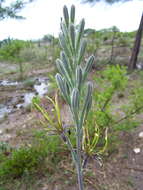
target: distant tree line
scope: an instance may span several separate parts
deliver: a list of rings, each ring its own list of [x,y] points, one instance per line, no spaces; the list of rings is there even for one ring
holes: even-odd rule
[[[142,36],[143,30],[143,12],[142,14],[138,30],[137,31],[134,44],[132,51],[132,52],[128,66],[129,70],[132,70],[136,68],[137,66],[137,60],[140,48]],[[106,2],[110,4],[116,3],[119,2],[125,2],[129,0],[104,0]],[[103,0],[80,0],[84,3],[94,3],[98,2],[103,1]]]

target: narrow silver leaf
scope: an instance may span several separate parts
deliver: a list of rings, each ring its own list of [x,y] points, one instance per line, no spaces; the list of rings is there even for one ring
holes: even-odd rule
[[[63,11],[64,19],[67,27],[68,29],[69,23],[69,15],[67,6],[64,6]]]
[[[71,23],[74,23],[75,17],[75,6],[73,4],[71,7],[70,17]]]

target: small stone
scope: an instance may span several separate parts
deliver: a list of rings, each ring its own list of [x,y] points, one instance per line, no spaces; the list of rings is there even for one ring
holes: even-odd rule
[[[135,162],[135,158],[133,158],[132,161]]]
[[[143,131],[139,133],[139,138],[143,138]]]
[[[0,136],[3,132],[2,129],[1,131],[0,129]]]
[[[22,128],[26,128],[26,127],[25,123],[22,127]]]
[[[140,148],[134,148],[133,151],[137,154],[141,152]]]

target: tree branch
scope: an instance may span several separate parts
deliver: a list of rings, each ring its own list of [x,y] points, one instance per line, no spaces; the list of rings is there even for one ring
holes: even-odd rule
[[[142,109],[143,109],[143,106],[142,106],[138,108],[134,111],[122,118],[113,123],[113,124],[117,124],[124,120],[129,118],[130,116],[135,114]]]

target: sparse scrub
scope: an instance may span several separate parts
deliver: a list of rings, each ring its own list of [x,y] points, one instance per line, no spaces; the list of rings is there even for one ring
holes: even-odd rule
[[[134,119],[133,115],[134,116],[139,113],[143,112],[142,94],[143,94],[142,88],[136,88],[130,89],[130,93],[133,94],[129,97],[129,102],[125,105],[121,103],[121,104],[118,109],[118,110],[116,110],[117,104],[114,102],[118,100],[117,94],[124,92],[125,93],[128,86],[128,78],[127,74],[126,69],[125,67],[121,67],[119,65],[115,66],[108,66],[105,70],[100,72],[100,76],[96,77],[96,75],[94,78],[96,86],[95,85],[95,90],[93,93],[93,101],[92,114],[96,119],[97,125],[99,126],[101,138],[99,138],[99,143],[100,145],[105,141],[104,138],[106,130],[108,129],[108,149],[109,153],[112,147],[110,143],[112,142],[112,146],[114,141],[115,146],[116,144],[118,136],[117,130],[118,132],[123,131],[127,131],[131,130],[139,125],[140,122]],[[118,113],[119,109],[122,114]],[[97,149],[98,151],[98,147],[97,145]],[[123,93],[122,96],[124,97]]]
[[[3,44],[0,49],[0,60],[9,61],[17,62],[21,61],[20,56],[19,58],[20,51],[26,47],[30,47],[31,44],[29,43],[31,42],[19,40],[9,40],[8,42]]]
[[[20,51],[20,57],[22,57],[24,61],[29,62],[33,62],[34,64],[34,62],[38,63],[43,62],[47,62],[48,59],[47,48],[43,47],[39,47],[41,48],[34,46],[32,48],[28,47],[30,48],[25,48]]]
[[[25,65],[23,63],[23,57],[20,56],[20,52],[22,49],[31,47],[31,42],[27,41],[19,40],[9,40],[11,39],[7,40],[6,42],[2,43],[2,45],[0,49],[0,60],[9,62],[13,62],[19,64],[19,79],[22,80],[24,79],[24,75],[26,68],[25,70]]]
[[[17,149],[9,149],[7,144],[5,148],[5,146],[3,143],[0,154],[1,158],[3,158],[0,162],[0,179],[6,182],[7,178],[12,179],[20,178],[24,175],[29,175],[36,174],[39,170],[43,173],[50,168],[51,168],[50,164],[58,164],[58,163],[61,159],[61,158],[60,154],[59,156],[57,155],[67,150],[62,145],[62,143],[60,147],[59,145],[60,141],[59,137],[55,136],[53,137],[49,136],[45,136],[45,131],[44,134],[40,135],[37,134],[39,133],[35,133],[35,139],[29,147],[27,146],[23,146]],[[48,157],[48,163],[46,160]],[[50,169],[49,172],[53,171]],[[42,169],[45,168],[45,170]]]
[[[42,43],[39,48],[36,43],[37,42],[33,42],[32,49],[31,47],[27,47],[23,48],[20,52],[20,56],[24,61],[34,63],[38,63],[53,64],[59,55],[60,50],[58,44],[56,43],[50,43],[48,44]]]

